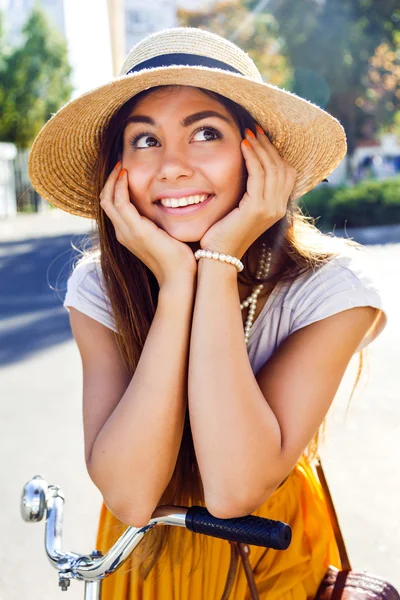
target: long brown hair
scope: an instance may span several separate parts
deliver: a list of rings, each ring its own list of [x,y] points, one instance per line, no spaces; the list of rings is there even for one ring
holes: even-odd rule
[[[98,204],[97,221],[97,236],[91,250],[84,253],[84,257],[96,256],[100,262],[106,288],[118,332],[115,336],[122,358],[129,372],[133,376],[155,313],[159,289],[155,276],[141,261],[117,241],[112,222]],[[304,273],[315,270],[342,252],[346,246],[359,247],[355,242],[322,234],[315,225],[315,220],[303,214],[294,201],[290,198],[285,216],[257,239],[242,259],[246,268],[238,276],[239,282],[250,286],[260,282],[251,266],[250,253],[259,253],[263,240],[274,254],[283,257],[282,267],[265,281],[272,285],[283,280],[292,280]],[[187,411],[181,446],[173,475],[169,484],[160,499],[159,504],[204,505],[204,495],[190,429],[189,417]],[[160,559],[168,545],[176,563],[185,553],[183,544],[188,543],[200,557],[203,536],[196,535],[177,527],[157,527],[146,535],[128,564],[139,568],[140,577],[146,578],[155,561]],[[124,129],[135,105],[147,95],[161,89],[182,87],[173,85],[155,87],[140,93],[124,104],[112,117],[104,134],[97,165],[96,184],[99,195],[111,171],[122,153]],[[219,94],[202,88],[198,88],[225,106],[234,119],[243,137],[245,128],[249,128],[255,133],[255,121],[243,107]],[[311,459],[317,455],[320,441],[325,431],[325,420],[305,451]],[[363,351],[361,351],[358,373],[350,399],[353,395],[363,369]],[[126,527],[123,523],[114,534],[119,535]],[[246,172],[244,184],[248,181]]]

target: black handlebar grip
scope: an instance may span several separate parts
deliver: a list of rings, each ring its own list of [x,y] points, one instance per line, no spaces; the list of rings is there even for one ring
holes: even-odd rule
[[[191,531],[223,539],[281,550],[287,549],[291,543],[292,533],[291,527],[286,523],[252,515],[237,518],[223,519],[215,517],[204,507],[194,506],[188,509],[185,520],[187,528]]]

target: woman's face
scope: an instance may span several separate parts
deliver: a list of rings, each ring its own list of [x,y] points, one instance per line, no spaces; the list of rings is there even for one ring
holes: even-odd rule
[[[147,217],[177,240],[184,242],[198,242],[208,229],[237,206],[245,190],[245,164],[240,145],[242,138],[238,127],[230,114],[222,104],[196,88],[187,86],[181,88],[158,90],[148,95],[135,106],[124,132],[122,165],[127,171],[131,199],[141,215]],[[209,194],[213,194],[209,200],[181,208],[165,207],[160,202],[159,197],[193,200],[190,196],[200,195],[202,199]],[[207,116],[196,114],[214,110],[218,115]]]

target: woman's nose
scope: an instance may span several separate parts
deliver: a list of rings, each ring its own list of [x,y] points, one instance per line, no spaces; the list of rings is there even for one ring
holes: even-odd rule
[[[161,179],[175,179],[181,176],[193,176],[194,170],[187,157],[183,151],[175,149],[171,149],[171,150],[164,152],[162,158],[161,156],[158,172],[158,177]]]

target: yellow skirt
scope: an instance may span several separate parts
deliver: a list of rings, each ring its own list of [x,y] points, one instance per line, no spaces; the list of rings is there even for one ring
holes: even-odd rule
[[[302,456],[288,478],[260,508],[252,514],[286,522],[292,527],[292,543],[286,551],[279,551],[251,545],[249,559],[252,566],[260,600],[310,600],[314,598],[320,583],[329,565],[341,568],[340,558],[320,483],[306,457]],[[102,600],[220,600],[226,580],[230,559],[230,545],[228,541],[204,536],[206,551],[202,553],[199,567],[189,576],[193,562],[193,555],[189,544],[179,567],[174,565],[167,554],[161,566],[157,561],[144,583],[140,581],[136,570],[127,568],[129,560],[117,571],[103,580]],[[119,525],[118,536],[121,532],[121,522],[102,504],[96,548],[105,553],[116,540],[115,532]],[[247,600],[249,596],[248,585],[240,559],[231,595],[229,600]],[[177,528],[184,535],[195,535],[185,529]]]

